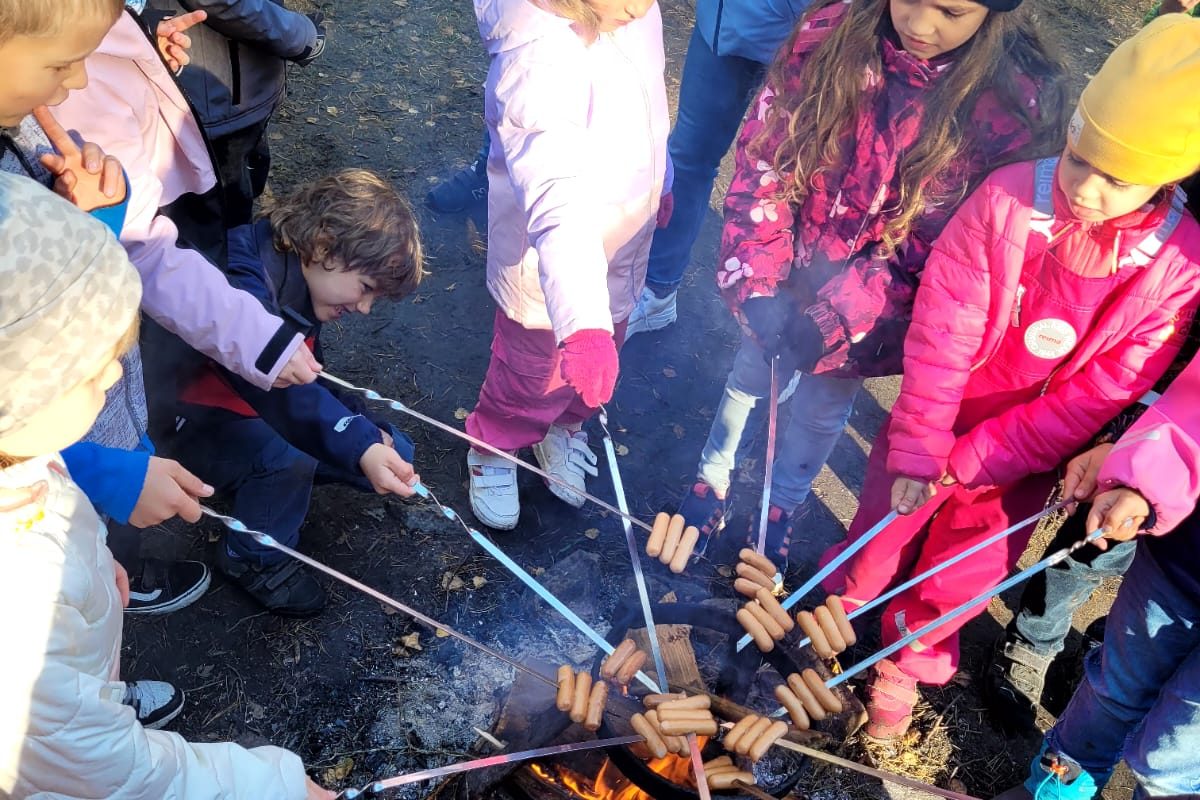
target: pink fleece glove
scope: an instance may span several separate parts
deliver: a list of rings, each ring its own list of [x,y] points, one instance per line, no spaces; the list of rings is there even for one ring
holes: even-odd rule
[[[595,408],[611,400],[618,373],[619,362],[615,343],[611,334],[605,330],[585,329],[572,334],[562,343],[561,376],[580,396],[588,407]]]

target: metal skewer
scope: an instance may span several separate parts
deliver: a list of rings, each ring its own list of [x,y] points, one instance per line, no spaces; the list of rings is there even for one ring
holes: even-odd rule
[[[546,480],[581,496],[613,514],[623,518],[648,532],[652,531],[651,525],[621,510],[593,495],[572,486],[567,482],[512,454],[491,445],[465,432],[411,408],[402,402],[382,395],[374,390],[358,386],[327,372],[323,371],[318,373],[319,377],[345,389],[362,394],[366,399],[385,403],[392,409],[408,415],[425,423],[466,441],[474,447],[500,457],[541,477]]]
[[[761,555],[765,554],[767,529],[769,522],[769,510],[771,496],[776,445],[778,406],[778,355],[770,360],[770,389],[768,416],[768,427],[764,471],[764,480],[756,552]]]
[[[200,510],[204,515],[217,520],[233,531],[249,536],[259,543],[279,551],[369,596],[387,606],[396,609],[436,630],[440,629],[455,638],[557,689],[557,681],[506,655],[430,617],[327,565],[282,544],[268,534],[250,529],[239,520],[219,513],[202,505]]]

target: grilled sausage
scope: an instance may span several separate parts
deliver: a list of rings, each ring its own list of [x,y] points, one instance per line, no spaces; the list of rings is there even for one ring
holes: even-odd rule
[[[820,605],[814,609],[813,616],[825,635],[831,649],[838,655],[846,649],[846,644],[830,611],[826,606]]]
[[[847,647],[853,646],[857,640],[856,633],[849,619],[841,597],[837,595],[831,595],[826,598],[825,604],[829,609]]]
[[[631,725],[636,733],[644,738],[647,748],[655,758],[664,758],[667,753],[667,748],[665,743],[655,727],[639,712],[631,717]]]
[[[806,610],[798,613],[796,617],[797,622],[806,637],[810,639],[810,644],[813,650],[819,658],[826,659],[833,658],[836,654],[832,649],[822,629],[811,612]]]
[[[663,546],[665,542],[667,531],[671,518],[668,514],[661,512],[655,518],[645,552],[650,558],[658,558],[663,551]]]
[[[758,762],[776,741],[788,731],[788,724],[780,720],[774,720],[767,729],[752,745],[747,755],[752,762]]]
[[[669,570],[675,574],[681,574],[685,569],[699,539],[699,530],[694,526],[688,526],[684,531],[678,544],[676,551],[669,563]]]
[[[570,713],[571,720],[576,723],[582,723],[586,719],[588,703],[593,681],[589,673],[581,671],[577,674],[575,684],[575,691]]]
[[[802,675],[803,679],[815,696],[817,700],[825,710],[831,713],[840,713],[843,709],[843,705],[840,699],[826,685],[819,675],[813,669],[805,669]]]
[[[639,649],[635,649],[635,651],[628,657],[614,676],[614,680],[620,685],[627,686],[644,666],[648,658],[647,654]]]
[[[763,652],[772,652],[775,643],[764,627],[758,620],[747,608],[743,607],[736,612],[736,619],[753,639],[757,647]]]
[[[593,732],[599,729],[607,700],[610,685],[604,681],[596,681],[592,687],[588,698],[586,714],[583,724],[586,729]]]
[[[625,661],[637,648],[635,642],[631,639],[624,639],[602,663],[600,669],[600,677],[604,679],[612,679]]]
[[[801,730],[807,730],[811,728],[811,720],[799,698],[785,685],[781,684],[775,688],[775,696],[777,700],[787,711],[795,726]]]
[[[671,518],[662,550],[658,557],[661,564],[667,565],[671,562],[678,547],[682,536],[685,525],[685,520],[682,515],[676,514]]]
[[[799,699],[812,721],[821,721],[827,718],[828,713],[801,675],[793,672],[787,678],[787,684],[794,695]]]

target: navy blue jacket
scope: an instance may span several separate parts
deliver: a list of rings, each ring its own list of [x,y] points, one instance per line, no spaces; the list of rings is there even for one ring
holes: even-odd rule
[[[696,28],[718,56],[738,56],[768,65],[812,0],[698,0],[696,7]]]

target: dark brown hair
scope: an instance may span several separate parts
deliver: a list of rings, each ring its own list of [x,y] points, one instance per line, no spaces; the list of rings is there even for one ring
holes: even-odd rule
[[[969,148],[975,105],[986,89],[994,93],[1001,108],[1022,122],[1031,133],[1031,143],[1006,159],[1006,163],[1050,155],[1060,148],[1068,114],[1064,66],[1057,53],[1047,48],[1023,9],[1010,12],[989,12],[976,34],[958,50],[953,66],[938,80],[926,102],[919,138],[899,159],[899,205],[892,210],[881,241],[885,253],[891,253],[906,238],[912,224],[930,201],[958,203],[973,186],[954,187],[957,196],[930,198],[930,187]],[[842,137],[855,123],[864,98],[863,75],[882,75],[880,39],[893,33],[889,0],[853,0],[845,18],[808,58],[799,76],[789,73],[790,56],[800,25],[771,66],[768,81],[778,91],[762,130],[749,145],[753,153],[772,164],[782,178],[780,200],[798,205],[809,192],[813,177],[842,161]],[[1022,76],[1037,83],[1037,109],[1028,109],[1019,82]],[[760,151],[782,126],[787,132],[774,154]],[[828,1],[815,3],[805,17],[833,3]],[[988,164],[989,171],[1003,165]]]
[[[345,169],[304,186],[290,194],[267,204],[263,214],[272,224],[275,247],[282,252],[295,252],[306,265],[322,264],[327,268],[359,272],[375,281],[377,293],[383,297],[397,299],[411,293],[425,275],[418,225],[410,205],[387,180],[367,169]]]

